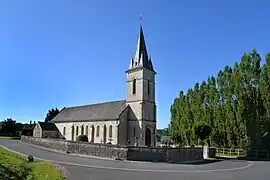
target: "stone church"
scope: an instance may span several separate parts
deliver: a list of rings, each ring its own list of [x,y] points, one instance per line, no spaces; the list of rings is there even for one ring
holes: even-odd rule
[[[88,136],[89,142],[106,144],[108,143],[121,145],[142,146],[156,146],[156,114],[155,91],[155,77],[156,73],[153,67],[152,61],[147,52],[142,26],[140,26],[140,30],[137,42],[136,52],[134,58],[131,58],[130,64],[128,70],[126,70],[126,100],[121,100],[71,107],[63,108],[60,112],[52,121],[67,140],[76,140],[76,137],[83,134]]]

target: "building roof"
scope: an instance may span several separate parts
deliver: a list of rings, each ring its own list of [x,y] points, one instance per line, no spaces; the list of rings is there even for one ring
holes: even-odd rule
[[[30,124],[24,124],[22,129],[25,130],[33,130],[35,125],[34,124],[28,125]]]
[[[148,55],[145,40],[142,26],[140,26],[140,30],[137,42],[137,45],[135,54],[134,59],[132,57],[130,64],[129,69],[133,69],[139,67],[143,67],[152,71],[155,72],[153,66],[152,62],[151,57],[148,57]]]
[[[47,131],[45,130],[52,131],[58,131],[58,129],[54,123],[48,122],[38,122],[39,126],[40,124],[41,129]]]
[[[101,103],[86,105],[81,106],[69,107],[62,109],[58,115],[51,121],[54,122],[73,122],[79,121],[100,120],[109,120],[118,119],[120,115],[124,110],[127,106],[126,105],[126,101],[124,100],[120,100],[118,101],[114,101]]]

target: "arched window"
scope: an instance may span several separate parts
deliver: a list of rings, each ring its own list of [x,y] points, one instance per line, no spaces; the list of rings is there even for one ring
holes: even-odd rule
[[[72,126],[71,129],[71,139],[74,140],[74,126]]]
[[[78,125],[77,127],[76,125],[76,135],[78,135],[79,129]]]
[[[111,139],[112,135],[112,125],[110,125],[109,128],[109,136]]]
[[[133,79],[133,88],[132,93],[135,94],[136,94],[136,79]]]
[[[94,139],[95,129],[93,124],[92,126],[91,130],[92,128],[91,133],[91,142],[94,143]]]
[[[82,124],[81,129],[81,135],[84,135],[84,126]]]
[[[67,135],[66,134],[66,127],[63,127],[63,136]]]
[[[99,137],[99,134],[100,128],[98,124],[96,132],[96,136]]]
[[[147,92],[149,96],[150,93],[150,80],[148,78],[147,83]]]
[[[106,143],[107,139],[107,128],[105,124],[103,127],[103,143]]]
[[[136,135],[136,128],[133,128],[133,137],[137,136]]]
[[[85,135],[88,136],[88,126],[86,126],[85,131]]]

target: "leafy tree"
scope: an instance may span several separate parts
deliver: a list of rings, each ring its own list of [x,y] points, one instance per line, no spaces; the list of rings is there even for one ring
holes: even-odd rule
[[[194,145],[198,144],[200,137],[191,132],[195,126],[198,127],[196,119],[212,128],[208,140],[210,144],[219,147],[250,149],[270,149],[270,53],[266,54],[265,62],[261,68],[261,57],[254,48],[251,52],[243,54],[239,62],[237,62],[232,66],[226,66],[218,72],[216,76],[209,76],[207,80],[195,83],[193,88],[188,89],[186,93],[180,91],[179,96],[176,98],[171,106],[171,120],[169,126],[169,134],[173,137],[181,137],[181,142],[185,144],[190,144]],[[186,139],[188,133],[190,135],[188,140]]]
[[[194,123],[193,129],[195,136],[199,138],[201,141],[203,145],[204,143],[202,142],[208,138],[211,133],[211,131],[212,131],[210,126],[204,123],[200,122],[195,122],[197,123]]]
[[[181,135],[173,135],[171,138],[172,141],[177,144],[181,144],[182,143],[182,139]]]
[[[56,108],[57,109],[52,109],[47,112],[49,113],[47,113],[45,118],[45,122],[49,122],[61,112]]]
[[[169,136],[169,133],[168,128],[163,128],[165,129],[157,129],[157,134],[160,136]]]
[[[7,119],[3,121],[3,126],[2,133],[7,134],[9,134],[11,136],[16,136],[16,121],[11,119],[12,118],[7,118]]]

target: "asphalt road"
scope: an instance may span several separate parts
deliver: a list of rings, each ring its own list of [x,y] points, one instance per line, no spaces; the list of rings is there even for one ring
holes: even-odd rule
[[[250,180],[268,180],[270,175],[270,162],[256,162],[233,160],[208,161],[208,163],[200,164],[179,164],[157,163],[138,162],[120,161],[96,158],[78,156],[55,152],[50,151],[27,145],[27,144],[18,143],[13,140],[0,140],[0,144],[11,150],[22,153],[27,155],[30,154],[38,158],[52,161],[64,167],[68,172],[68,179],[71,180],[135,180],[163,180],[167,179],[188,180],[237,180],[241,179]]]

